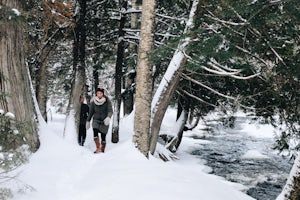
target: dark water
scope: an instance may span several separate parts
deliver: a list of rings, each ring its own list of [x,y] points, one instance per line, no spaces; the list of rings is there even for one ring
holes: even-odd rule
[[[247,121],[239,118],[231,128],[224,129],[224,127],[219,124],[209,124],[205,134],[200,138],[196,135],[192,138],[205,140],[210,142],[201,143],[196,149],[192,151],[192,154],[206,161],[207,166],[211,167],[212,171],[211,173],[223,177],[227,180],[242,184],[247,188],[244,192],[258,200],[275,200],[284,186],[290,170],[292,166],[292,162],[288,158],[284,158],[276,154],[272,148],[275,142],[270,138],[259,138],[251,136],[242,131],[241,127]],[[261,159],[251,157],[246,159],[246,158],[241,157],[250,150],[255,150],[267,157]]]

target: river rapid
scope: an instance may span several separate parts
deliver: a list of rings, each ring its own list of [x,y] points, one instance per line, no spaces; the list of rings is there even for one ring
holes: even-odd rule
[[[273,150],[274,144],[274,137],[259,137],[252,132],[263,134],[271,129],[259,129],[257,125],[251,124],[252,122],[248,118],[242,117],[238,117],[233,120],[225,121],[226,123],[215,120],[212,120],[204,125],[198,132],[202,134],[193,134],[189,136],[197,141],[198,146],[189,153],[198,157],[205,165],[210,167],[210,173],[223,177],[229,181],[241,184],[246,187],[242,191],[258,200],[275,200],[284,186],[292,165],[292,161],[287,157],[280,156],[277,151]]]

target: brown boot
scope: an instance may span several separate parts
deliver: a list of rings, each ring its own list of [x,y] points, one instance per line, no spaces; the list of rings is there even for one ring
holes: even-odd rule
[[[101,152],[104,153],[105,152],[106,142],[107,141],[102,141],[101,144]]]
[[[94,139],[96,146],[96,151],[95,149],[94,153],[98,153],[101,152],[99,138],[98,137],[94,137]]]

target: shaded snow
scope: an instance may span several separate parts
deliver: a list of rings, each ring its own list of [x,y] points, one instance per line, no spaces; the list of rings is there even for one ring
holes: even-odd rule
[[[85,147],[82,147],[72,140],[63,138],[64,123],[66,122],[64,115],[53,114],[53,120],[48,123],[40,126],[40,132],[41,148],[30,158],[30,163],[19,169],[20,173],[18,179],[32,188],[24,194],[17,194],[14,200],[93,200],[97,199],[116,200],[129,200],[136,199],[151,200],[155,199],[192,200],[252,200],[254,199],[239,191],[240,186],[226,181],[223,178],[205,173],[206,167],[201,164],[196,158],[185,152],[196,142],[189,138],[183,138],[182,144],[180,149],[176,155],[180,159],[175,161],[165,162],[152,156],[148,161],[132,144],[133,124],[133,116],[129,115],[121,120],[120,129],[120,142],[116,144],[110,143],[111,135],[107,135],[107,150],[105,154],[93,154],[94,146],[92,129],[88,130]],[[164,119],[171,123],[172,120]],[[69,136],[74,133],[68,133]]]

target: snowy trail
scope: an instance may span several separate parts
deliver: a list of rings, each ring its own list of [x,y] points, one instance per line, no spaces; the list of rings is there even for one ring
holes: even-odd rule
[[[109,134],[107,138],[107,151],[103,154],[94,154],[93,151],[95,147],[92,136],[92,129],[87,132],[86,146],[82,147],[72,141],[63,138],[64,120],[61,115],[59,118],[55,118],[43,127],[40,131],[41,148],[30,158],[30,163],[22,167],[22,172],[19,178],[22,182],[27,184],[35,190],[24,192],[15,196],[14,200],[93,200],[97,199],[114,200],[133,200],[137,199],[150,200],[156,199],[191,200],[197,200],[201,199],[210,200],[255,200],[240,191],[230,183],[219,177],[207,174],[202,171],[203,167],[194,159],[183,151],[177,153],[182,158],[175,162],[164,162],[151,156],[147,159],[135,149],[132,143],[133,123],[133,117],[122,119],[120,137],[120,142],[116,144],[111,143]],[[182,145],[189,146],[193,144],[184,140]]]

